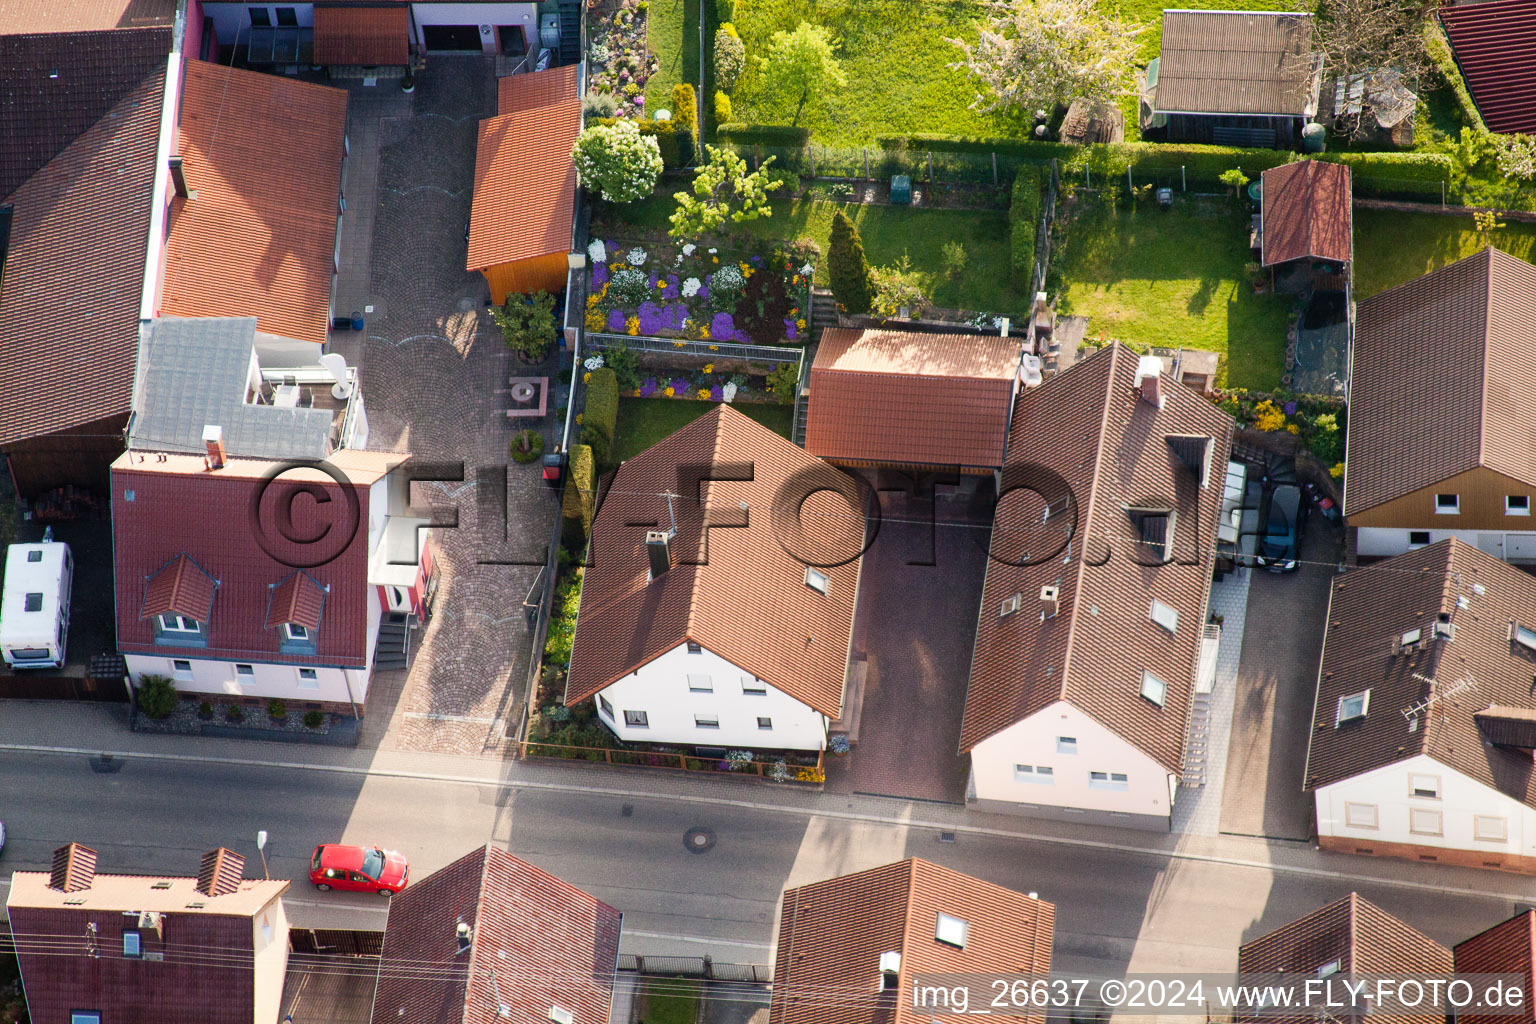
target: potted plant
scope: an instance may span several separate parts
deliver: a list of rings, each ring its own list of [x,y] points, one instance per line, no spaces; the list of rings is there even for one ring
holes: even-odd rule
[[[531,295],[511,294],[501,308],[492,307],[491,316],[502,332],[506,344],[525,364],[537,364],[545,359],[556,338],[556,321],[554,313],[554,297],[543,290]]]

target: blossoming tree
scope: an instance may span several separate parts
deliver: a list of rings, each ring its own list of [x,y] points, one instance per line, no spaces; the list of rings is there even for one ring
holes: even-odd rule
[[[610,202],[630,202],[645,198],[653,192],[664,165],[656,138],[641,135],[638,125],[628,120],[612,124],[595,124],[584,129],[576,142],[572,158],[583,185],[598,192]]]
[[[697,169],[691,192],[676,192],[677,208],[671,216],[669,233],[673,239],[681,240],[713,231],[729,223],[733,225],[772,215],[767,196],[768,183],[764,172],[774,158],[764,161],[757,171],[748,173],[744,159],[729,148],[707,147],[709,160]]]

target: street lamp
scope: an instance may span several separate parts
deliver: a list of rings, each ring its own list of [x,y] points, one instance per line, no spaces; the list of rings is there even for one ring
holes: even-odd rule
[[[268,833],[264,829],[257,832],[257,846],[262,860],[263,866],[264,878],[270,880],[267,861],[264,850],[268,839]]]

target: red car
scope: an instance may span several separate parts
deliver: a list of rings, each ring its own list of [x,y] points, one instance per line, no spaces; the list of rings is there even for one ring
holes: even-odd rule
[[[390,896],[406,887],[410,870],[406,858],[400,852],[364,847],[328,844],[315,847],[310,864],[310,880],[320,891],[341,890],[369,892]]]

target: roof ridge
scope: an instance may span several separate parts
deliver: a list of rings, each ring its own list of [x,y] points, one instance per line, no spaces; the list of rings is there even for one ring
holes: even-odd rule
[[[1480,407],[1478,411],[1478,464],[1485,467],[1489,460],[1488,448],[1490,399],[1489,390],[1488,357],[1495,291],[1494,274],[1496,248],[1490,242],[1478,255],[1483,257],[1485,264],[1485,289],[1481,330],[1482,343],[1479,347],[1479,359],[1478,370],[1480,377],[1479,385]]]
[[[700,421],[714,415],[711,453],[713,465],[720,465],[723,460],[722,453],[724,446],[725,420],[723,404],[718,404],[704,414]],[[688,609],[684,621],[684,640],[695,637],[701,609],[700,594],[701,589],[696,578],[694,584],[689,588]],[[703,495],[705,481],[701,479],[696,486],[700,489],[699,510],[702,524],[707,518],[708,504]],[[701,531],[701,545],[708,546],[708,530],[705,526]]]
[[[907,859],[906,888],[904,895],[904,904],[903,927],[900,951],[905,965],[907,949],[912,940],[914,924],[914,896],[917,886],[917,866],[919,858],[914,856]]]

